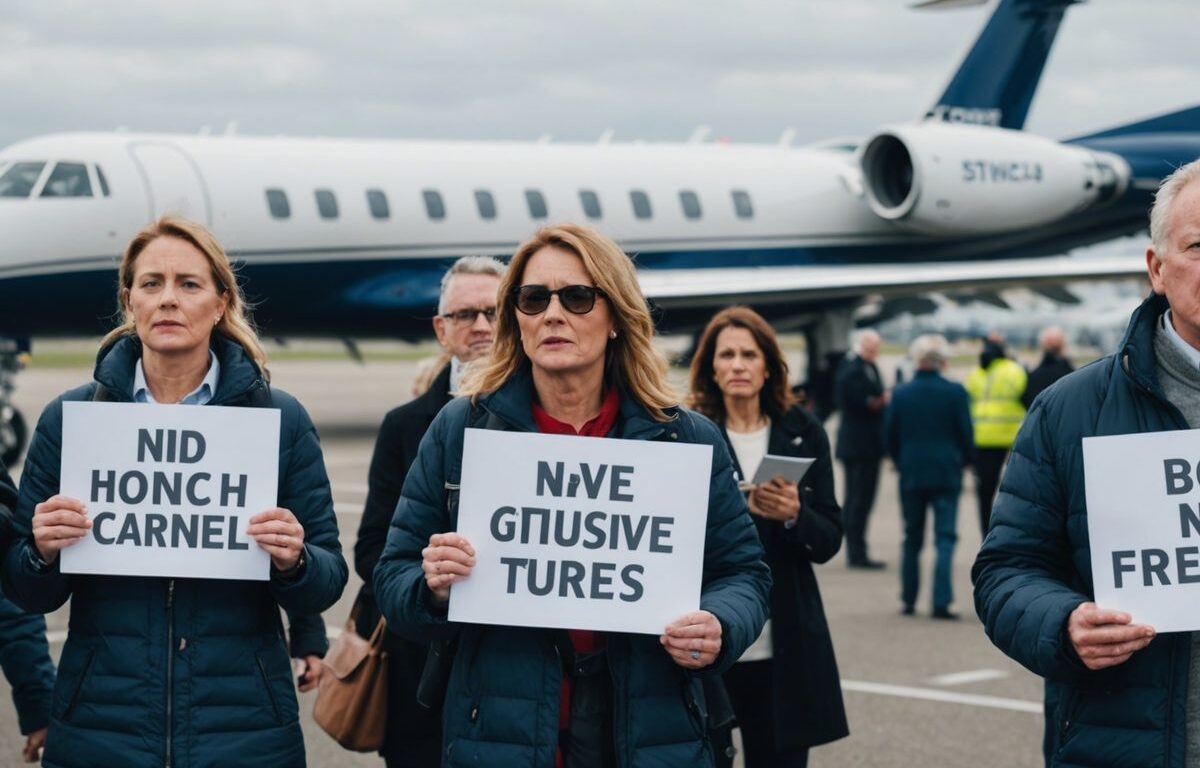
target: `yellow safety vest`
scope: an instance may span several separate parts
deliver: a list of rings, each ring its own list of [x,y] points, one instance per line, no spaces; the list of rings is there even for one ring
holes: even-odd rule
[[[974,428],[974,438],[976,446],[986,448],[1011,448],[1026,412],[1021,397],[1026,387],[1027,375],[1023,367],[1014,361],[1006,358],[999,358],[991,363],[986,370],[978,366],[968,377],[964,384],[971,398],[971,412]]]

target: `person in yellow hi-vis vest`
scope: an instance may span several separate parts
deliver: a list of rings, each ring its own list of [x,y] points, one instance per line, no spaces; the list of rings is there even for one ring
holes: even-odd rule
[[[1026,412],[1022,399],[1027,383],[1027,374],[1022,365],[1007,357],[1002,338],[994,334],[985,341],[980,357],[980,366],[974,369],[963,384],[970,395],[975,447],[974,467],[981,531],[982,536],[987,534],[992,505],[998,486],[1001,473]]]

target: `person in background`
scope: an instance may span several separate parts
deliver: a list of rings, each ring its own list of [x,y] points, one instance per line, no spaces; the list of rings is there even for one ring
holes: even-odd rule
[[[443,760],[458,765],[632,768],[636,766],[712,766],[713,758],[706,731],[702,677],[725,672],[753,641],[765,623],[770,577],[746,503],[735,482],[730,458],[719,430],[706,418],[679,406],[666,378],[666,361],[653,345],[653,324],[631,260],[613,241],[591,228],[566,224],[542,229],[516,251],[500,287],[493,354],[433,421],[405,483],[373,581],[376,598],[390,625],[399,631],[458,638],[443,709]],[[700,606],[669,623],[660,635],[447,623],[446,612],[452,585],[471,576],[476,550],[455,531],[464,434],[468,427],[521,432],[700,444],[713,450],[707,509],[688,510],[706,519]]]
[[[367,496],[355,546],[355,569],[364,582],[359,594],[358,634],[369,638],[381,616],[371,588],[373,572],[381,554],[401,490],[425,434],[433,420],[458,389],[463,366],[490,354],[498,291],[505,266],[493,258],[473,256],[457,260],[442,278],[438,312],[432,323],[445,359],[422,395],[386,414],[379,432],[369,470]],[[388,630],[383,647],[389,653],[387,728],[381,754],[389,768],[436,768],[440,763],[441,731],[441,708],[419,706],[416,695],[427,657],[427,644],[408,641]]]
[[[904,522],[901,571],[901,614],[913,616],[919,589],[920,552],[923,547],[928,508],[933,508],[936,559],[932,595],[932,617],[938,619],[956,619],[960,616],[949,608],[953,600],[952,572],[953,554],[957,539],[957,514],[963,471],[971,456],[973,437],[968,395],[963,387],[942,377],[947,360],[947,342],[941,335],[921,335],[911,344],[910,355],[917,367],[913,379],[895,389],[885,416],[885,437],[888,449],[899,471],[901,509]]]
[[[858,334],[854,353],[839,365],[835,380],[835,395],[841,418],[837,434],[836,457],[843,462],[844,474],[843,516],[845,532],[847,564],[851,568],[882,569],[886,563],[869,558],[866,537],[869,517],[874,503],[884,450],[882,434],[883,412],[889,400],[876,364],[881,341],[878,332],[868,329]]]
[[[66,392],[44,409],[28,452],[13,522],[14,539],[4,551],[1,576],[6,594],[25,610],[47,613],[70,601],[70,621],[56,682],[43,765],[53,768],[247,766],[304,767],[305,752],[288,649],[284,641],[280,607],[295,615],[317,615],[337,601],[348,577],[317,432],[304,409],[293,397],[268,385],[265,354],[245,315],[244,302],[226,253],[208,230],[186,219],[165,217],[141,229],[127,247],[118,272],[118,299],[124,321],[101,342],[93,382]],[[64,574],[60,569],[60,552],[88,535],[92,522],[82,501],[59,494],[64,401],[93,401],[274,408],[280,411],[277,506],[252,515],[245,533],[269,555],[269,580],[257,581]]]
[[[1039,335],[1039,345],[1043,352],[1043,358],[1037,367],[1029,373],[1026,387],[1021,399],[1023,404],[1027,410],[1031,407],[1034,399],[1045,389],[1074,370],[1070,360],[1065,356],[1066,338],[1063,328],[1052,326],[1043,330]]]
[[[1061,379],[1038,397],[1020,431],[996,501],[995,518],[972,569],[976,609],[990,639],[1001,650],[1046,681],[1046,712],[1043,748],[1047,766],[1157,766],[1179,768],[1195,765],[1200,749],[1200,632],[1157,633],[1152,626],[1134,623],[1130,614],[1095,604],[1083,451],[1085,437],[1200,429],[1200,160],[1179,167],[1159,186],[1150,215],[1150,243],[1145,256],[1153,292],[1133,314],[1118,351]],[[1181,568],[1194,561],[1181,549]],[[1149,508],[1131,514],[1152,514]]]
[[[45,744],[56,670],[49,655],[45,620],[41,615],[26,613],[0,594],[0,666],[10,686],[21,733],[27,737],[21,756],[28,763],[38,762]],[[11,515],[17,501],[17,490],[5,466],[0,462],[0,539],[8,538]]]
[[[746,768],[804,768],[811,747],[845,737],[848,731],[834,651],[813,566],[830,560],[841,546],[841,513],[835,497],[830,443],[820,422],[804,408],[794,404],[788,386],[788,367],[771,326],[751,308],[736,306],[718,312],[706,326],[691,365],[689,405],[720,425],[739,477],[745,484],[749,507],[772,574],[769,620],[756,640],[723,677],[742,736]],[[766,454],[816,459],[799,484],[777,477],[758,485],[749,484]]]
[[[964,384],[970,397],[975,445],[973,460],[981,535],[986,535],[990,521],[992,505],[1004,466],[1026,412],[1022,399],[1027,383],[1027,373],[1021,365],[1008,357],[1002,337],[994,332],[983,343],[979,366],[969,374]]]

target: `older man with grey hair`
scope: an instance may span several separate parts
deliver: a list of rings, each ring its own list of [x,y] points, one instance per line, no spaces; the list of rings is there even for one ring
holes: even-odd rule
[[[1158,636],[1152,626],[1133,623],[1131,614],[1095,604],[1082,443],[1085,437],[1200,428],[1200,160],[1179,168],[1160,185],[1151,214],[1151,243],[1145,255],[1153,293],[1133,314],[1119,351],[1058,381],[1038,397],[1019,433],[994,509],[994,521],[973,567],[976,608],[991,639],[999,648],[1047,681],[1047,711],[1044,749],[1048,765],[1152,765],[1168,767],[1200,765],[1200,633],[1183,631]],[[1131,521],[1148,513],[1146,509],[1130,508]]]
[[[433,318],[433,330],[448,359],[423,395],[387,413],[380,429],[369,470],[368,492],[355,546],[355,569],[365,582],[360,592],[359,633],[368,637],[380,617],[370,588],[373,572],[386,541],[387,533],[402,487],[422,439],[432,421],[457,390],[464,366],[491,353],[499,287],[506,265],[486,256],[467,256],[454,263],[442,279],[437,316]],[[387,730],[382,753],[388,768],[434,768],[440,764],[440,708],[426,709],[416,704],[416,692],[426,661],[426,646],[409,642],[389,632],[384,644],[389,653]]]
[[[881,343],[880,335],[872,329],[866,329],[857,334],[854,353],[840,364],[835,378],[834,393],[841,417],[837,433],[836,457],[844,464],[843,516],[848,566],[854,568],[877,569],[885,567],[884,563],[870,558],[866,538],[868,520],[875,500],[881,462],[884,452],[881,429],[884,409],[888,398],[876,363]]]
[[[914,615],[919,588],[919,565],[928,510],[933,510],[936,557],[930,615],[938,619],[957,619],[959,615],[950,609],[953,600],[952,573],[953,555],[957,540],[957,514],[963,471],[971,455],[973,437],[968,394],[963,386],[942,377],[947,357],[947,345],[944,337],[930,334],[918,337],[910,346],[910,354],[917,368],[913,380],[896,388],[886,414],[884,432],[889,453],[893,458],[900,473],[900,494],[904,528],[901,570],[901,614]]]

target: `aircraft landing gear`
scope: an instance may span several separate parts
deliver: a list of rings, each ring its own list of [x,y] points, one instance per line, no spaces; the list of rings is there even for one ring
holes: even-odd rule
[[[11,466],[18,460],[26,444],[28,430],[24,415],[12,404],[11,396],[15,386],[16,375],[23,367],[23,356],[28,348],[28,343],[9,338],[0,338],[0,459],[6,467]]]
[[[836,409],[834,393],[834,381],[838,365],[845,356],[849,345],[849,337],[854,325],[852,305],[826,310],[816,324],[808,327],[805,332],[808,357],[807,393],[813,412],[824,422]]]

